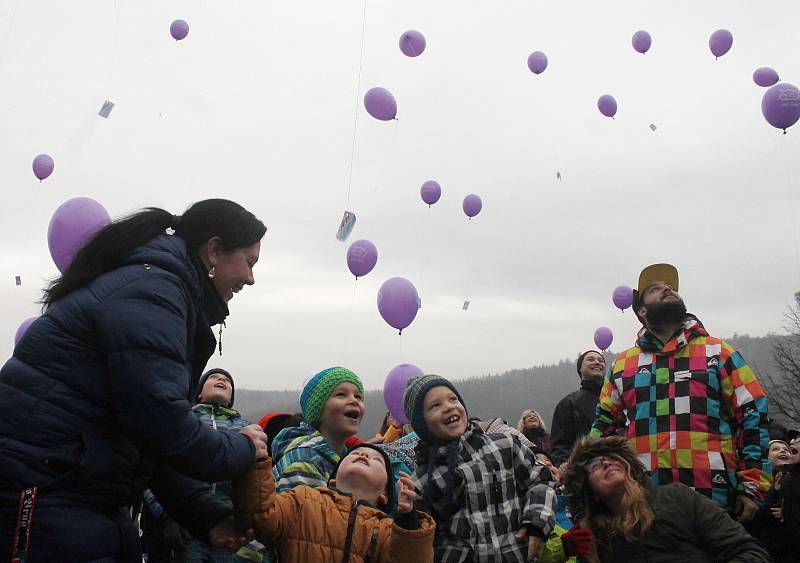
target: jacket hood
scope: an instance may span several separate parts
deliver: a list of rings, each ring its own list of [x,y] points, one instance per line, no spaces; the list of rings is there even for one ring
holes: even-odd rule
[[[277,465],[278,461],[285,454],[287,450],[302,447],[319,433],[319,432],[307,424],[303,423],[296,427],[289,427],[282,430],[276,435],[272,442],[272,451],[273,463]],[[299,440],[303,438],[307,438],[304,440]]]
[[[133,265],[150,264],[168,271],[178,276],[186,285],[193,297],[201,300],[204,311],[210,326],[223,323],[230,312],[209,278],[202,261],[187,249],[186,242],[178,236],[164,234],[158,236],[136,249],[123,261],[123,265]]]
[[[291,417],[293,413],[284,413],[272,412],[264,415],[258,422],[259,425],[265,432],[270,422],[277,420]]]
[[[201,283],[200,276],[189,257],[189,253],[184,240],[179,237],[166,235],[159,235],[136,249],[123,261],[123,265],[131,265],[150,264],[168,271],[180,277],[194,296],[201,296]]]
[[[683,348],[693,338],[700,336],[708,336],[708,333],[698,318],[691,313],[687,313],[684,319],[682,329],[675,334],[667,343],[661,343],[657,337],[644,326],[637,334],[637,346],[647,352],[659,352],[668,353]]]

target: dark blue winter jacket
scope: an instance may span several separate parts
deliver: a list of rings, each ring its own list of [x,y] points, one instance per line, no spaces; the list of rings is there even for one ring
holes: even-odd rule
[[[166,487],[164,497],[177,494],[175,488],[181,474],[207,483],[234,479],[245,473],[254,460],[254,447],[247,437],[234,432],[217,432],[202,423],[191,411],[194,388],[216,343],[210,326],[222,322],[228,310],[206,278],[200,262],[190,259],[183,239],[163,234],[136,250],[121,266],[57,301],[29,328],[0,372],[0,495],[8,499],[25,487],[38,485],[40,496],[60,499],[59,503],[109,513],[129,503],[157,466],[163,466],[167,484],[150,483],[155,492]],[[172,514],[183,510],[169,507]]]

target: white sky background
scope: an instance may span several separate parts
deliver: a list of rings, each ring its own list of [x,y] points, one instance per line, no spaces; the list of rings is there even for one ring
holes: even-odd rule
[[[591,347],[594,328],[606,324],[615,332],[614,350],[630,344],[639,325],[629,310],[623,316],[610,302],[615,285],[634,284],[642,265],[668,260],[679,267],[683,299],[716,336],[781,330],[781,316],[800,284],[798,244],[800,125],[783,135],[764,121],[759,107],[764,90],[751,81],[754,68],[772,65],[784,81],[800,83],[796,1],[775,1],[769,9],[750,1],[586,2],[368,0],[350,207],[359,219],[347,244],[333,237],[346,206],[364,4],[360,1],[0,1],[0,183],[5,203],[0,224],[0,296],[6,321],[0,331],[0,356],[9,357],[17,325],[33,314],[45,280],[57,274],[47,251],[46,232],[51,213],[66,199],[85,195],[99,200],[114,217],[151,204],[179,213],[194,200],[222,196],[242,203],[269,225],[254,285],[233,299],[222,357],[210,361],[233,370],[238,386],[267,389],[298,388],[307,376],[330,365],[346,365],[361,375],[368,387],[379,387],[391,366],[410,361],[426,371],[461,377],[556,361]],[[379,317],[375,297],[382,281],[400,274],[416,284],[424,305],[413,324],[400,336]],[[376,269],[355,285],[344,261],[348,244],[361,237],[374,241],[380,253]],[[399,122],[378,122],[367,115],[360,99],[373,86],[387,87],[397,98]],[[398,50],[398,37],[407,29],[420,29],[429,43],[424,55],[410,60]],[[733,50],[716,62],[708,49],[709,34],[724,26],[734,33]],[[41,184],[32,176],[31,159],[42,151],[55,157],[55,173]],[[444,186],[442,199],[430,209],[418,198],[421,183],[434,178]],[[461,212],[462,197],[473,192],[483,197],[484,211],[470,222]],[[539,77],[529,73],[525,60],[534,49],[547,53],[550,67]],[[654,45],[644,57],[631,49],[631,35],[640,28],[650,31]],[[598,96],[614,94],[620,107],[615,120],[604,118],[595,107]],[[167,28],[176,17],[189,21],[189,38],[176,44]],[[96,115],[105,98],[117,104],[107,121]]]

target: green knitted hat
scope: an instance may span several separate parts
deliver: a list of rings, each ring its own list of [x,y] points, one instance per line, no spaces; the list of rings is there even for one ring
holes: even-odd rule
[[[354,384],[363,396],[364,392],[363,384],[357,375],[344,367],[331,367],[316,374],[305,384],[300,399],[300,405],[306,423],[316,429],[319,425],[324,407],[334,390],[340,384],[346,382]]]

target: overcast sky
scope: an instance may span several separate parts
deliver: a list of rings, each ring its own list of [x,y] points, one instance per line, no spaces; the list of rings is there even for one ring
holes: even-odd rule
[[[9,357],[18,323],[37,312],[42,286],[57,273],[47,250],[46,233],[51,213],[69,197],[92,196],[115,217],[145,206],[161,206],[177,214],[198,199],[223,196],[245,205],[269,226],[253,285],[232,300],[222,356],[209,363],[231,369],[239,386],[266,389],[298,388],[307,376],[330,365],[346,365],[361,375],[368,387],[379,387],[393,365],[410,361],[426,371],[460,378],[557,361],[591,347],[594,329],[605,324],[615,332],[614,350],[631,345],[639,324],[629,310],[623,315],[611,304],[611,291],[619,284],[635,285],[641,267],[666,260],[680,269],[682,297],[715,336],[781,331],[781,316],[800,286],[799,201],[800,124],[783,135],[764,121],[759,108],[764,89],[751,82],[754,68],[771,65],[786,82],[800,83],[796,1],[752,1],[584,2],[429,0],[367,1],[361,81],[358,85],[364,2],[352,1],[0,0],[0,185],[4,199],[0,236],[0,296],[6,321],[0,331],[0,355]],[[424,306],[402,337],[378,315],[375,296],[383,280],[404,275],[416,285]],[[354,283],[344,261],[347,245],[361,237],[375,242],[380,256],[374,272]],[[360,98],[373,85],[390,89],[398,100],[398,122],[377,122],[365,112]],[[334,236],[347,202],[355,113],[357,125],[349,207],[357,216],[356,228],[346,244]],[[427,51],[414,60],[401,54],[397,40],[406,29],[419,29],[427,38]],[[719,27],[733,31],[733,50],[717,61],[708,50],[708,36]],[[31,159],[42,151],[55,157],[55,173],[41,184],[31,174]],[[427,178],[440,181],[444,196],[430,209],[420,201],[419,187]],[[596,108],[597,97],[609,92],[620,104],[616,119],[604,118]],[[653,35],[652,49],[643,57],[631,48],[631,35],[641,28]],[[460,203],[470,192],[483,197],[483,212],[468,222]],[[550,67],[537,77],[525,64],[534,49],[547,53]],[[188,20],[189,38],[177,43],[168,35],[171,20]],[[117,104],[108,120],[96,115],[105,98]]]

